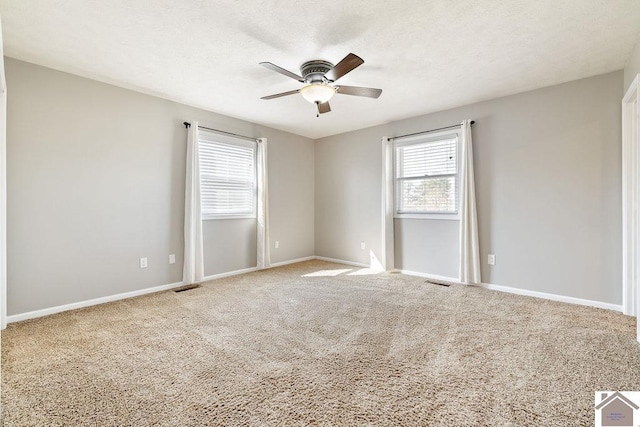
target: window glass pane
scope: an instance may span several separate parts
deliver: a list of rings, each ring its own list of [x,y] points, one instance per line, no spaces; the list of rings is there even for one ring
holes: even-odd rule
[[[398,212],[433,213],[456,213],[456,176],[447,176],[449,177],[432,178],[413,180],[404,180],[400,181],[399,189]]]

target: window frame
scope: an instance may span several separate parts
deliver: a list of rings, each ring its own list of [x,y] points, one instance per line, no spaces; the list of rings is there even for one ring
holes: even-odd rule
[[[257,161],[257,141],[245,140],[215,133],[200,129],[198,133],[199,146],[204,144],[233,145],[252,149],[253,157],[252,209],[251,213],[246,212],[235,214],[218,214],[210,212],[205,212],[204,207],[201,201],[201,217],[203,221],[212,220],[241,219],[257,219],[257,194],[258,190]],[[200,173],[200,193],[202,198],[203,190],[202,170]],[[200,168],[202,165],[202,160],[199,153]]]
[[[460,184],[461,150],[462,128],[455,128],[442,131],[437,131],[400,139],[393,142],[393,157],[394,205],[393,210],[394,214],[394,218],[403,219],[442,220],[460,220]],[[398,177],[398,149],[407,146],[426,144],[453,138],[456,138],[456,173],[440,175],[438,176],[455,176],[455,212],[417,212],[399,211],[399,196],[401,192],[402,181],[421,178],[414,178],[406,179]]]

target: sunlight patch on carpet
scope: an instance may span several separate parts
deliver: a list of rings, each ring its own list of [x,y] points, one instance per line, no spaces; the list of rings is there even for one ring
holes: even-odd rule
[[[346,273],[352,270],[353,269],[337,269],[333,270],[322,270],[311,273],[306,274],[301,277],[328,277],[337,276],[341,274]]]
[[[365,268],[353,272],[348,274],[350,276],[375,275],[384,272],[384,270],[379,268]]]

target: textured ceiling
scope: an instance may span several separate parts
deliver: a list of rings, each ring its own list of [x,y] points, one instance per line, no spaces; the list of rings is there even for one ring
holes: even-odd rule
[[[319,1],[283,0],[219,1],[191,0],[1,0],[0,5],[7,56],[129,88],[313,138],[330,135],[621,69],[640,37],[640,1],[636,0],[401,0],[329,0]],[[336,63],[350,51],[362,57],[366,63],[338,81],[345,85],[380,87],[384,90],[379,100],[336,95],[331,102],[333,111],[316,119],[315,107],[298,95],[266,101],[259,97],[298,88],[300,83],[257,65],[266,60],[298,73],[300,64],[311,59],[324,59]]]

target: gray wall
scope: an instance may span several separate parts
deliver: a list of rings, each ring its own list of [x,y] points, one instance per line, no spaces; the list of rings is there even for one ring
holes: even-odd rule
[[[636,44],[626,65],[624,69],[624,91],[626,91],[629,86],[638,73],[640,73],[640,39]]]
[[[323,139],[316,141],[316,255],[361,262],[364,258],[359,246],[360,239],[368,239],[369,246],[379,258],[381,251],[381,137],[405,134],[457,123],[466,118],[477,120],[473,130],[478,213],[483,282],[617,304],[621,304],[621,106],[623,73],[619,71],[603,75],[423,116]],[[424,223],[400,226],[400,232],[431,243],[396,241],[402,267],[418,272],[445,275],[442,271],[432,271],[443,251],[449,254],[457,252],[457,233],[450,230],[429,230],[436,222],[418,220]],[[485,263],[488,253],[496,253],[496,265],[491,267]]]
[[[282,249],[272,250],[272,263],[314,255],[314,143],[309,139],[12,59],[6,58],[8,93],[7,157],[8,205],[8,315],[16,314],[180,281],[182,269],[186,132],[181,122],[195,119],[204,125],[252,136],[268,137],[270,226],[272,240],[280,240]],[[205,221],[205,274],[211,274],[255,266],[256,261],[251,242],[255,242],[255,224],[240,220],[225,220],[218,223]],[[148,256],[149,267],[140,270],[137,259]],[[168,265],[168,256],[176,253],[177,264]]]
[[[449,278],[457,278],[459,274],[459,220],[409,219],[394,219],[394,242],[395,268],[415,272],[421,272]]]
[[[253,267],[257,266],[257,225],[255,219],[223,219],[219,220],[203,220],[203,245],[205,262],[204,269],[205,276],[209,276]]]
[[[316,208],[315,225],[315,254],[319,256],[369,264],[371,249],[380,260],[381,236],[381,219],[380,215],[381,197],[381,138],[384,134],[383,127],[375,127],[360,131],[347,133],[318,140],[315,149],[315,204]],[[365,251],[360,246],[361,242],[365,242]]]
[[[314,170],[314,143],[307,139],[291,134],[279,132],[277,140],[269,140],[268,156],[269,180],[269,199],[271,264],[314,255],[314,183],[315,179]],[[279,249],[274,248],[275,241],[279,241]]]

